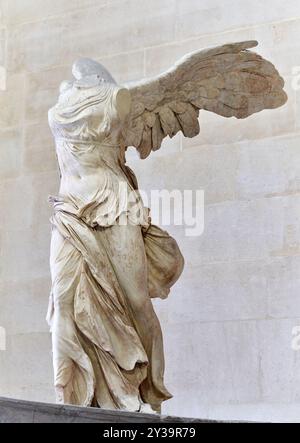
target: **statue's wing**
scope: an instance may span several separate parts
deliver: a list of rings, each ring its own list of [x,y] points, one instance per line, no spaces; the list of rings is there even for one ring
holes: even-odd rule
[[[154,78],[144,80],[138,83],[130,83],[125,86],[130,90],[132,98],[132,107],[124,133],[125,146],[133,146],[137,148],[141,158],[145,158],[152,152],[160,148],[163,140],[166,136],[172,137],[181,130],[185,136],[190,138],[196,136],[200,131],[198,118],[200,109],[210,111],[225,117],[245,118],[256,112],[281,106],[286,102],[287,96],[283,90],[284,82],[275,68],[271,63],[255,53],[247,50],[258,45],[257,41],[250,41],[221,46],[211,49],[194,52],[184,57],[166,72]]]

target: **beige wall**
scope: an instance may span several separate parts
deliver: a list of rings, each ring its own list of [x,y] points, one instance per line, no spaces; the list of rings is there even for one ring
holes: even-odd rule
[[[192,140],[176,139],[166,142],[164,148],[143,163],[129,153],[130,163],[138,174],[142,189],[204,189],[206,202],[204,235],[197,238],[185,237],[183,227],[168,228],[179,241],[186,259],[185,273],[167,301],[155,303],[165,335],[167,385],[174,394],[174,399],[166,403],[163,412],[189,416],[275,420],[300,419],[300,353],[291,350],[292,328],[300,323],[300,141],[299,94],[292,86],[292,69],[300,65],[300,2],[294,0],[0,0],[0,63],[7,71],[6,91],[0,70],[0,323],[7,331],[7,352],[0,352],[0,395],[53,402],[50,337],[44,320],[50,284],[48,262],[50,232],[47,196],[57,191],[58,177],[53,142],[47,126],[47,109],[55,102],[60,81],[70,76],[70,65],[77,56],[90,56],[102,61],[120,82],[158,73],[188,51],[207,46],[244,39],[259,39],[259,52],[273,61],[285,76],[289,102],[283,109],[261,113],[245,121],[227,120],[204,112],[201,117],[202,135]]]

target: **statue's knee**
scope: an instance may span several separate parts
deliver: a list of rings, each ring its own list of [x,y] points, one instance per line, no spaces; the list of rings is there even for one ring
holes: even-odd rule
[[[152,319],[154,315],[154,311],[150,298],[146,297],[137,297],[137,298],[134,303],[134,312],[137,317],[141,320],[146,323],[150,321],[152,321]],[[145,324],[145,327],[147,327],[147,324]]]

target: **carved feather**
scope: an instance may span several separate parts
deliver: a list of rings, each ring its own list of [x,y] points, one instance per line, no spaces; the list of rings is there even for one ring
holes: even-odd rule
[[[270,62],[248,49],[257,46],[257,41],[250,41],[225,45],[188,54],[180,60],[170,69],[157,77],[126,85],[130,91],[132,98],[132,109],[123,135],[127,146],[135,146],[139,151],[141,158],[146,158],[152,150],[160,149],[163,139],[167,136],[173,137],[180,130],[187,137],[195,137],[200,131],[198,118],[200,109],[210,111],[225,117],[245,118],[257,112],[282,106],[288,99],[283,89],[284,82],[275,68]]]

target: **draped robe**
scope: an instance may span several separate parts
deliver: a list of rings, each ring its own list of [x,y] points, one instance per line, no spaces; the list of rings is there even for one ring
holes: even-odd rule
[[[139,411],[142,404],[148,404],[156,411],[160,411],[161,403],[171,397],[164,385],[164,356],[161,330],[151,302],[154,297],[167,298],[171,287],[182,273],[183,259],[176,242],[166,232],[151,224],[148,212],[141,199],[134,174],[126,165],[120,149],[120,134],[122,123],[116,110],[115,101],[118,86],[104,83],[96,86],[82,87],[74,85],[62,94],[56,106],[49,111],[49,122],[56,141],[56,150],[63,184],[58,195],[51,198],[53,205],[51,253],[50,259],[52,284],[48,313],[48,320],[52,331],[54,379],[58,402],[112,409]],[[96,185],[88,193],[82,184],[89,183],[89,173],[75,180],[76,171],[89,171],[89,167],[93,172],[93,181],[96,173]]]

